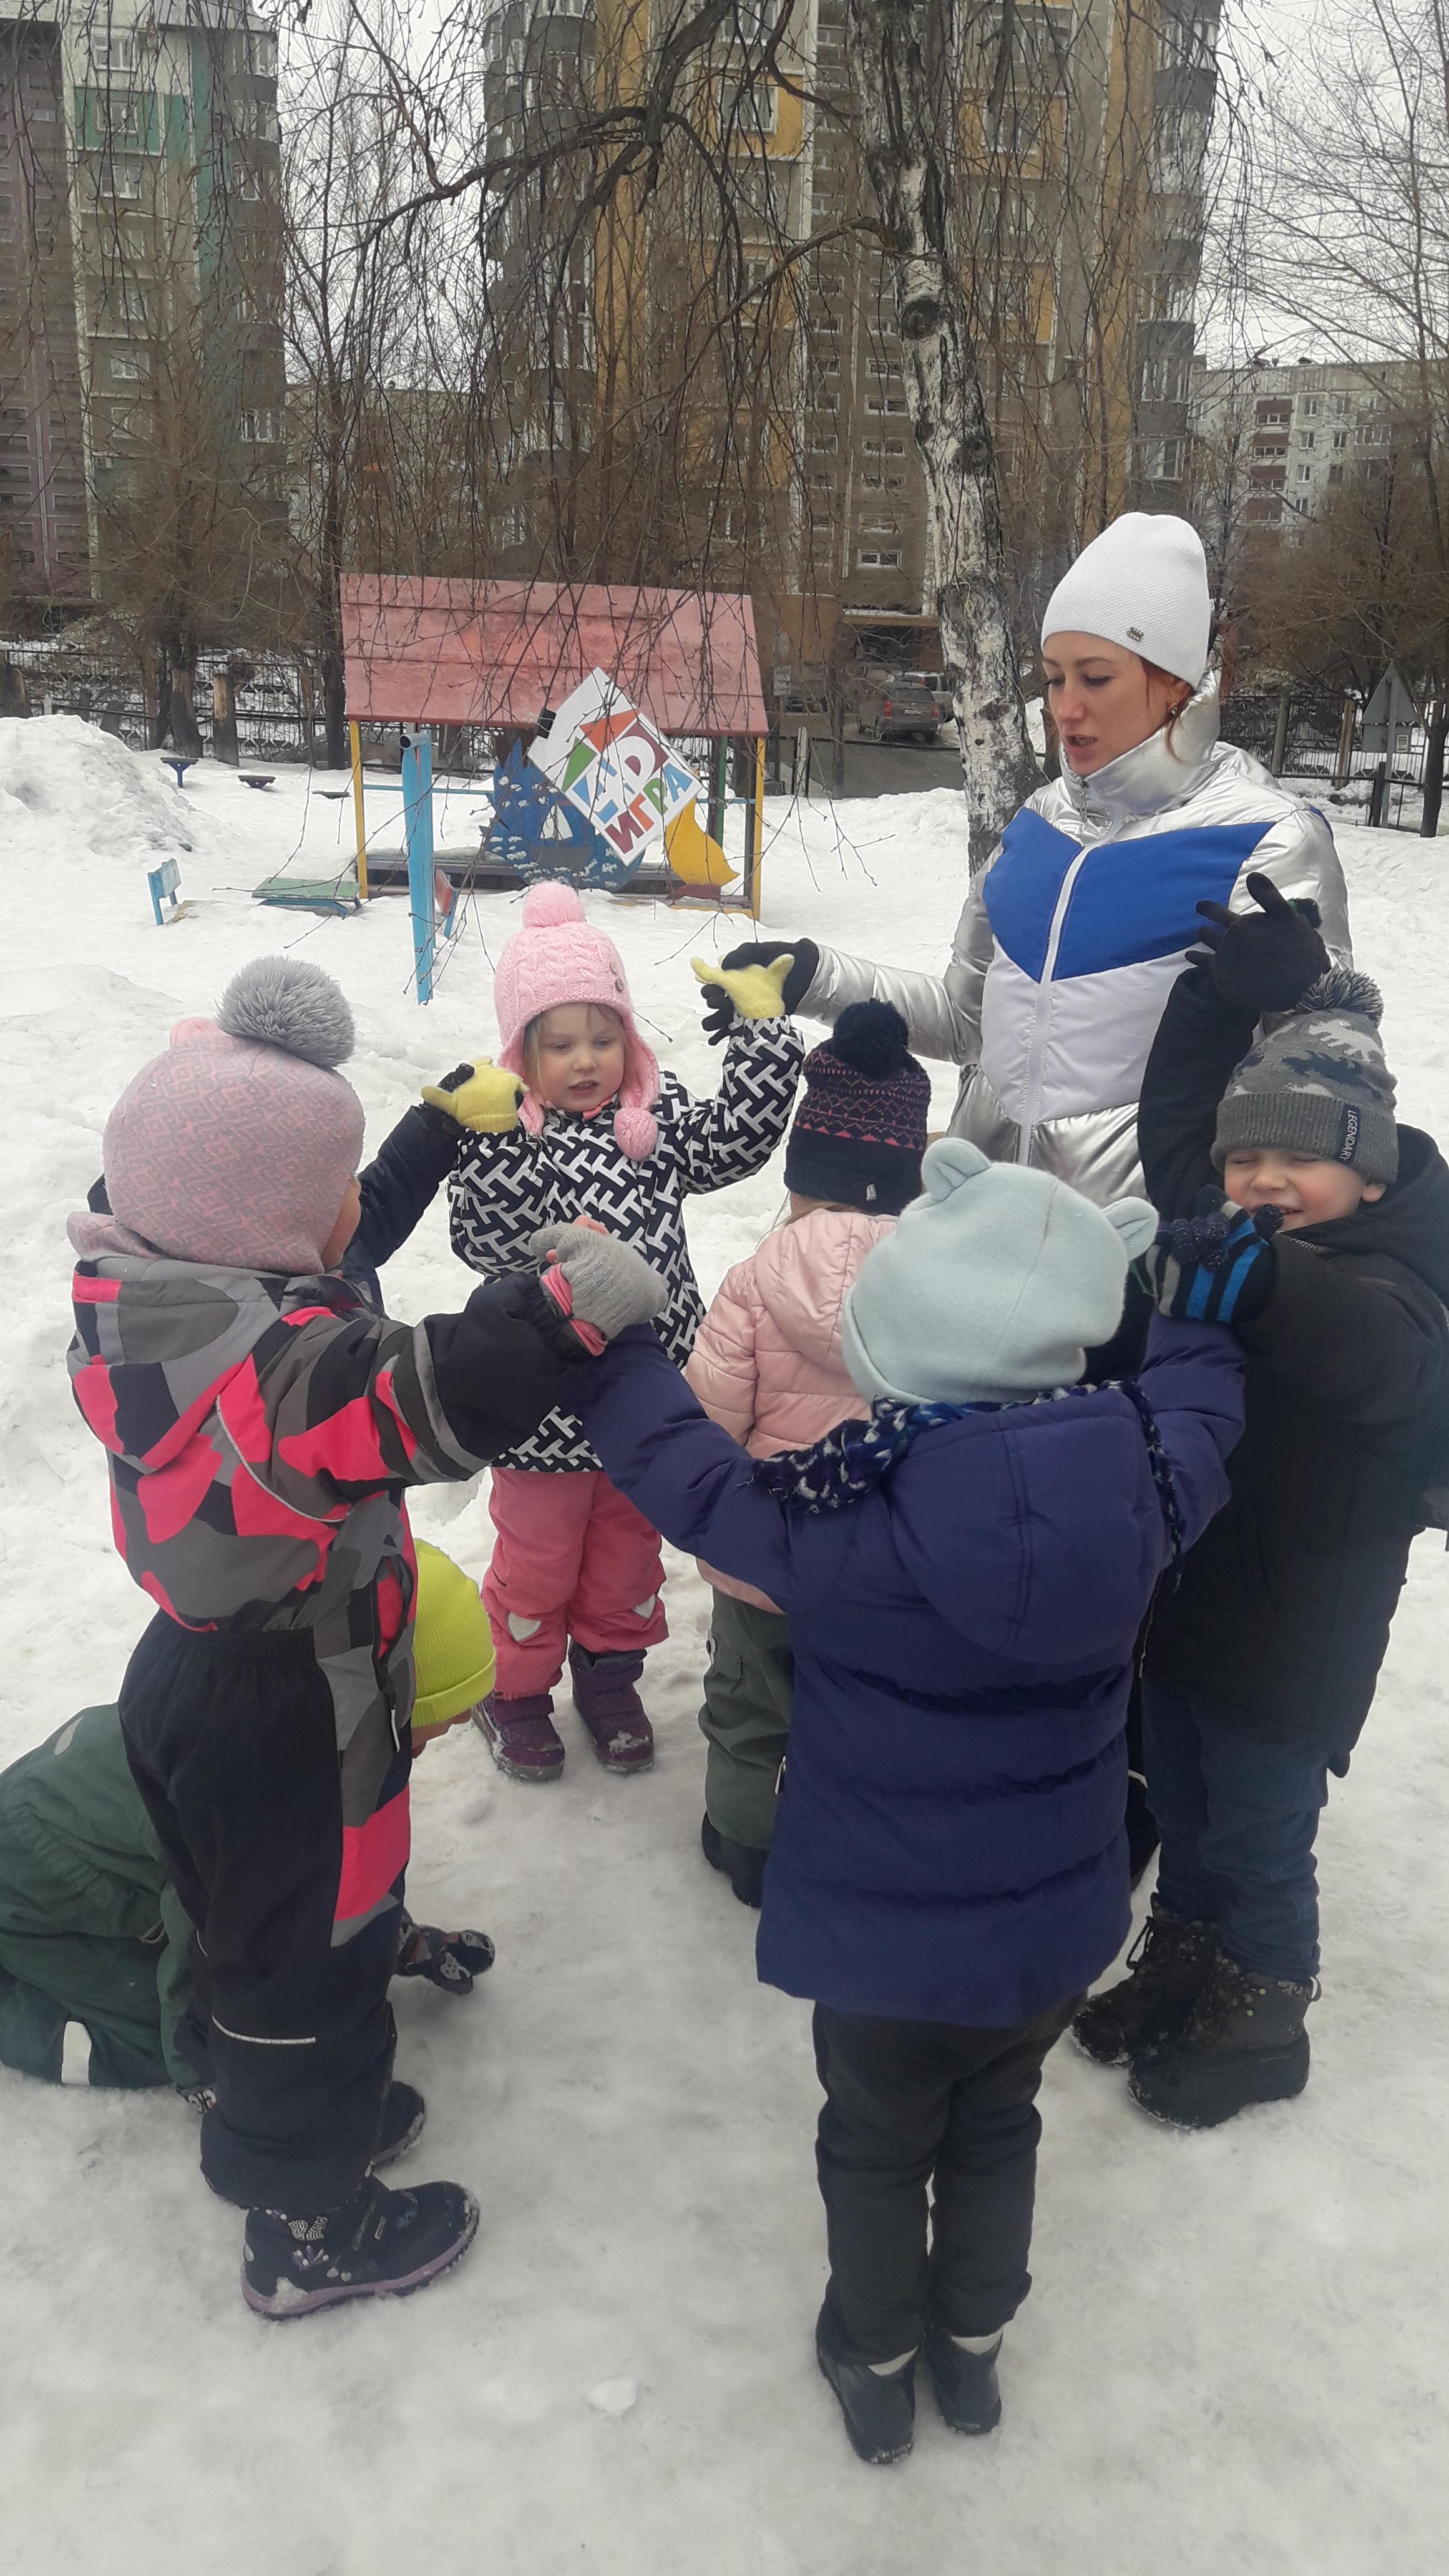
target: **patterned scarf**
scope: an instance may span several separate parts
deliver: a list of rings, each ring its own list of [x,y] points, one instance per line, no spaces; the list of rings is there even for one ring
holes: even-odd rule
[[[814,1515],[846,1509],[883,1485],[922,1432],[976,1414],[996,1413],[1017,1408],[987,1401],[959,1404],[940,1402],[902,1403],[877,1399],[868,1420],[848,1419],[811,1447],[755,1460],[752,1480],[777,1499]],[[1057,1388],[1028,1400],[1034,1404],[1064,1401],[1111,1390],[1124,1394],[1138,1415],[1169,1542],[1168,1583],[1176,1582],[1183,1552],[1183,1525],[1170,1467],[1152,1411],[1135,1377],[1090,1387]]]

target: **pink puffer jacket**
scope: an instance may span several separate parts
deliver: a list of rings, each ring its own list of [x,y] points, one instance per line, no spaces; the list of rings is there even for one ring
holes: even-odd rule
[[[846,1373],[841,1354],[844,1298],[869,1250],[894,1226],[894,1219],[876,1219],[852,1210],[817,1209],[770,1234],[751,1258],[729,1271],[710,1308],[684,1371],[689,1383],[708,1414],[757,1457],[811,1445],[843,1420],[868,1413],[868,1404]],[[767,1595],[700,1562],[700,1571],[711,1585],[759,1608],[774,1609]]]

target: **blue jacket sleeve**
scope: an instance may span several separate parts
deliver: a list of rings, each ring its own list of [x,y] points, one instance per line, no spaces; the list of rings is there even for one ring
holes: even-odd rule
[[[822,1580],[821,1553],[845,1555],[853,1534],[847,1526],[816,1520],[805,1530],[796,1529],[784,1507],[752,1481],[753,1459],[704,1413],[685,1381],[646,1329],[636,1328],[620,1336],[570,1387],[570,1398],[610,1478],[673,1544],[764,1590],[785,1610],[802,1587],[801,1550],[808,1552],[812,1584]]]
[[[452,1117],[424,1102],[409,1109],[385,1138],[375,1158],[359,1175],[361,1213],[348,1258],[376,1273],[410,1236],[457,1161],[464,1134]]]
[[[1155,1420],[1172,1478],[1186,1546],[1190,1547],[1229,1496],[1226,1461],[1243,1429],[1243,1354],[1234,1336],[1218,1326],[1175,1322],[1155,1313],[1150,1322],[1145,1361],[1138,1381]]]

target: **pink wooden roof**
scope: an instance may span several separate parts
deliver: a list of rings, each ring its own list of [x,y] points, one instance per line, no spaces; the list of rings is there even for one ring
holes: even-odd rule
[[[656,589],[469,581],[440,578],[349,575],[340,584],[349,717],[357,720],[532,727],[544,706],[554,707],[596,666],[614,677],[664,734],[677,737],[762,735],[768,730],[749,597]]]

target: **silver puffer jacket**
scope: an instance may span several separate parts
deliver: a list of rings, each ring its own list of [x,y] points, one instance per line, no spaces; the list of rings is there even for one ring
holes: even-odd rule
[[[800,1009],[832,1024],[848,1003],[875,996],[893,1002],[908,1022],[912,1049],[966,1067],[951,1125],[996,1161],[1017,1159],[1050,1170],[1100,1204],[1142,1188],[1135,1113],[1143,1071],[1166,999],[1198,930],[1196,903],[1210,898],[1251,910],[1245,877],[1264,872],[1289,896],[1316,900],[1326,943],[1339,961],[1351,962],[1346,889],[1331,833],[1320,815],[1299,803],[1248,753],[1220,741],[1217,675],[1209,672],[1175,727],[1171,748],[1161,731],[1085,780],[1064,773],[1027,800],[968,894],[944,977],[891,968],[826,949]]]

